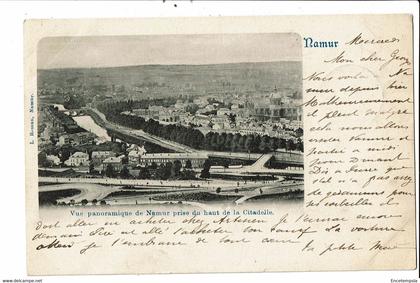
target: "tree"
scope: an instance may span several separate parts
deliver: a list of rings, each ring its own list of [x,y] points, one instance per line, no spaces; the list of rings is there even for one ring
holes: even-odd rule
[[[279,143],[279,148],[282,149],[286,149],[286,140],[282,138],[280,138]]]
[[[231,113],[227,114],[224,114],[228,116],[229,123],[233,126],[237,125],[236,124],[236,114]]]
[[[244,146],[244,148],[247,152],[251,152],[253,148],[254,138],[254,136],[252,135],[247,135],[246,138]]]
[[[144,167],[140,168],[139,173],[139,179],[149,179],[151,176],[148,168],[146,167],[142,168]]]
[[[209,159],[206,159],[203,165],[203,168],[200,175],[201,178],[209,178],[210,176],[209,169],[210,171],[211,164]]]
[[[125,157],[122,157],[121,162],[122,160],[122,164],[128,164],[129,158],[127,156],[123,156]]]
[[[164,179],[165,175],[165,165],[162,163],[161,163],[156,170],[156,175],[157,179],[162,179],[160,180]]]
[[[128,168],[126,167],[128,166],[123,166],[123,167],[120,172],[120,177],[124,179],[128,179],[130,177],[130,173]]]
[[[196,113],[199,108],[198,105],[194,104],[190,104],[186,107],[185,111],[186,109],[186,112],[188,112],[193,115]]]
[[[269,137],[266,135],[264,135],[261,139],[261,141],[259,147],[260,152],[266,153],[270,151],[269,142]]]
[[[225,147],[226,133],[221,133],[223,134],[218,135],[217,142],[217,150],[223,151],[225,150],[224,145]]]
[[[211,141],[214,134],[214,132],[211,132],[211,131],[207,133],[204,138],[204,149],[211,149]]]
[[[299,139],[296,145],[296,149],[302,152],[304,151],[303,142],[301,139]]]
[[[216,192],[218,195],[221,191],[221,188],[219,186],[216,190]]]
[[[232,133],[228,133],[226,136],[224,147],[225,152],[226,151],[230,151],[231,149],[233,137],[233,134]]]
[[[50,140],[53,146],[54,145],[55,146],[57,144],[58,140],[56,136],[50,136]]]
[[[99,202],[98,201],[97,199],[93,199],[92,202],[93,205],[95,205]]]
[[[110,178],[111,178],[115,177],[115,172],[113,166],[110,164],[108,164],[105,171],[105,175]]]
[[[88,200],[87,199],[83,199],[81,202],[82,205],[84,206],[88,204]]]
[[[46,155],[46,153],[44,152],[42,152],[38,154],[38,165],[41,167],[50,167],[51,163],[47,160]]]
[[[60,161],[63,162],[70,158],[71,152],[70,148],[66,147],[62,147],[61,149],[60,156]]]
[[[287,151],[291,151],[296,149],[296,146],[292,139],[288,139],[290,140],[287,140],[286,145],[286,149]]]
[[[260,151],[259,148],[261,141],[261,137],[262,136],[258,135],[256,136],[255,136],[252,145],[251,143],[251,148],[250,152],[257,153],[261,152]]]
[[[242,135],[241,134],[238,142],[238,146],[237,150],[240,151],[246,151],[245,146],[246,137]]]
[[[81,96],[74,95],[70,95],[66,97],[65,98],[65,102],[64,100],[63,106],[67,109],[76,109],[85,106],[85,102],[83,97]]]
[[[234,152],[239,151],[239,142],[241,135],[238,133],[236,133],[233,137],[231,145],[231,151]]]
[[[190,160],[186,160],[184,168],[188,169],[192,169],[192,164]]]
[[[92,163],[90,163],[89,168],[89,173],[92,174],[94,173],[94,164]]]
[[[274,137],[270,137],[269,140],[269,146],[271,151],[273,151],[277,150],[278,146],[278,139]]]
[[[219,135],[218,133],[214,133],[212,136],[210,143],[210,149],[213,150],[218,150],[218,143]]]
[[[171,177],[172,169],[173,165],[172,162],[169,162],[165,164],[163,163],[162,162],[157,170],[157,175],[158,179],[165,180],[169,179]]]
[[[193,170],[189,169],[183,169],[181,173],[181,179],[186,180],[192,180],[197,179],[196,176],[195,172]]]
[[[180,172],[182,167],[182,163],[178,160],[176,160],[176,162],[175,160],[172,168],[173,172],[173,176],[175,177],[179,177],[180,176]]]
[[[302,137],[303,135],[303,129],[301,128],[299,128],[295,130],[295,133],[297,137]]]
[[[172,162],[167,162],[165,166],[164,167],[164,178],[165,180],[170,178],[172,174],[172,169],[174,166]]]

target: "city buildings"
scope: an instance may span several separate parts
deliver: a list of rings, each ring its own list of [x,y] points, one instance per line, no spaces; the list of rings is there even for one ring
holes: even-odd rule
[[[122,157],[124,156],[120,156],[118,157],[109,157],[104,160],[102,164],[103,166],[103,170],[106,170],[109,165],[112,166],[113,170],[118,171],[120,171],[122,168]]]
[[[75,133],[80,131],[81,129],[80,128],[74,120],[63,112],[58,110],[60,108],[52,106],[48,106],[43,109],[44,111],[45,117],[51,122],[53,127],[57,128],[64,132],[69,133]]]
[[[160,106],[149,106],[148,109],[136,109],[131,112],[125,114],[141,116],[147,119],[153,118],[163,124],[179,124],[188,127],[192,126],[206,134],[210,131],[221,133],[239,133],[244,135],[248,134],[283,138],[288,139],[295,139],[295,131],[303,128],[302,119],[301,99],[296,98],[296,95],[291,93],[287,90],[280,90],[276,89],[272,92],[259,95],[237,94],[227,97],[216,95],[208,95],[192,98],[194,99],[177,99],[174,105],[166,107]],[[196,110],[193,115],[185,109],[193,105]]]
[[[193,168],[201,168],[208,157],[206,154],[200,153],[157,153],[155,154],[145,154],[141,156],[140,161],[140,166],[150,166],[154,163],[159,166],[159,165],[169,163],[169,162],[180,161],[183,167],[184,167],[188,160],[190,161]]]
[[[86,166],[90,165],[89,164],[89,156],[87,153],[81,152],[76,152],[70,156],[69,159],[64,162],[65,165],[73,167]]]
[[[283,139],[283,146],[286,140],[301,144],[301,137],[303,133],[302,122],[302,112],[299,99],[286,91],[275,90],[274,92],[266,92],[259,94],[238,93],[227,96],[216,94],[208,94],[196,97],[186,96],[164,101],[161,105],[151,105],[156,102],[149,101],[136,107],[148,104],[147,108],[131,109],[123,111],[118,114],[142,117],[147,120],[152,119],[164,125],[171,124],[178,125],[200,131],[205,137],[209,132],[223,134],[222,138],[210,142],[218,146],[213,146],[212,150],[221,151],[242,151],[236,146],[225,146],[223,139],[232,140],[232,136],[250,136],[248,135],[259,136],[259,140],[264,139],[265,144],[272,141],[267,138],[278,138]],[[45,106],[43,112],[44,124],[39,133],[40,139],[45,145],[45,149],[49,150],[53,147],[76,147],[77,152],[64,162],[64,166],[76,167],[90,165],[94,166],[95,171],[101,172],[111,165],[115,171],[119,171],[125,166],[131,168],[165,164],[172,162],[180,161],[183,166],[190,163],[193,168],[201,168],[208,156],[200,153],[157,153],[153,148],[149,154],[143,146],[133,145],[128,147],[119,145],[114,147],[108,145],[101,147],[96,136],[79,128],[79,132],[68,132],[73,126],[74,120],[56,107]],[[298,155],[294,155],[278,152],[274,156],[279,159],[284,158],[302,158]],[[60,166],[59,159],[51,157],[50,163]],[[91,158],[84,153],[85,150],[91,153]],[[303,160],[296,160],[298,164]],[[248,141],[254,140],[248,137]]]
[[[60,146],[71,145],[82,145],[91,144],[93,143],[95,139],[95,135],[89,132],[79,132],[81,133],[67,134],[66,134],[59,136],[58,143]]]
[[[100,164],[106,159],[110,157],[115,157],[115,153],[111,151],[93,151],[91,157],[92,162],[96,165],[99,164]]]
[[[252,115],[259,120],[264,121],[270,120],[271,121],[279,121],[283,118],[284,119],[299,121],[302,121],[302,115],[301,108],[298,101],[288,96],[277,93],[273,93],[270,97],[267,97],[263,99],[256,101],[254,105],[254,111]]]

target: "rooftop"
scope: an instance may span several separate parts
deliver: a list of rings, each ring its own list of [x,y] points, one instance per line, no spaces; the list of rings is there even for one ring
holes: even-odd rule
[[[106,158],[103,162],[104,163],[119,163],[121,162],[121,158],[119,157],[110,157]]]
[[[208,158],[208,155],[204,153],[156,153],[154,154],[145,154],[140,158],[161,158],[178,159],[176,158],[183,159],[189,159],[187,158],[195,159],[199,158],[206,159]]]
[[[86,153],[82,152],[76,152],[70,157],[79,158],[87,158],[90,156]]]

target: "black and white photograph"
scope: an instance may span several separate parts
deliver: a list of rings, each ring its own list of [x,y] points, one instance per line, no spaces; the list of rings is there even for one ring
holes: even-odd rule
[[[418,3],[353,1],[344,7],[340,2],[318,2],[258,1],[120,1],[8,2],[0,8],[2,26],[2,111],[3,187],[1,249],[0,279],[4,282],[117,282],[155,281],[160,282],[276,282],[283,279],[288,282],[418,282],[418,169],[418,63]]]
[[[56,206],[175,205],[203,206],[212,205],[254,203],[302,203],[304,192],[302,97],[302,38],[294,33],[253,34],[153,35],[131,36],[55,37],[44,38],[38,43],[37,64],[37,90],[39,207]]]

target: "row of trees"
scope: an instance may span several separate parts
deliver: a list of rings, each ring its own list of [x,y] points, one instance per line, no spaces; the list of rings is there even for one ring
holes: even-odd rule
[[[147,109],[151,106],[159,106],[168,107],[175,104],[177,99],[175,98],[156,98],[152,99],[135,100],[131,99],[119,101],[106,102],[98,104],[97,106],[100,111],[104,113],[112,112],[119,113],[123,111],[131,111],[135,109]]]
[[[69,203],[65,203],[64,201],[59,201],[55,200],[52,204],[54,205],[63,206],[68,206],[66,205],[72,206],[76,205],[76,203],[74,199],[71,199]],[[92,205],[99,205],[103,206],[107,204],[105,200],[98,201],[97,199],[93,199],[91,202]],[[84,199],[80,201],[81,206],[82,205],[85,206],[90,202],[86,199]]]
[[[103,173],[106,176],[111,178],[134,179],[132,178],[143,179],[148,179],[163,180],[174,179],[189,180],[196,179],[195,173],[191,167],[191,162],[187,163],[183,168],[181,163],[178,159],[176,161],[158,165],[155,163],[150,166],[147,166],[140,168],[137,176],[133,176],[130,172],[127,166],[123,166],[119,173],[112,165],[108,165],[105,169]]]
[[[209,132],[204,136],[203,146],[205,149],[219,151],[243,152],[258,153],[265,153],[277,150],[277,149],[296,150],[303,151],[303,142],[299,139],[295,142],[289,138],[288,140],[281,138],[273,137],[248,134],[249,135],[242,135],[238,133],[234,134],[230,133],[226,134],[226,133]]]
[[[301,138],[290,139],[286,139],[275,137],[270,137],[267,135],[262,136],[250,134],[246,135],[239,134],[210,132],[205,135],[199,130],[189,127],[174,124],[164,125],[152,119],[146,121],[143,117],[121,114],[121,112],[129,110],[133,103],[123,102],[118,102],[104,103],[98,106],[99,110],[104,113],[108,120],[130,128],[143,130],[148,133],[169,140],[198,149],[237,152],[264,153],[279,149],[294,150],[298,150],[303,152],[303,143]]]

